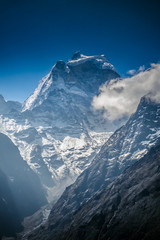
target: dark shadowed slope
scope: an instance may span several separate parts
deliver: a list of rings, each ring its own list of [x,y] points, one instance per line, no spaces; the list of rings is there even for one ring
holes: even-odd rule
[[[2,236],[15,236],[16,232],[20,231],[22,230],[22,226],[20,222],[20,218],[18,214],[12,194],[8,183],[8,179],[4,173],[0,170],[0,238],[1,240]]]
[[[160,146],[152,148],[148,154],[132,166],[125,170],[123,174],[107,187],[97,194],[74,215],[69,231],[66,233],[62,233],[57,239],[62,240],[103,240],[121,240],[119,239],[128,240],[149,240],[153,239],[156,240],[160,239]],[[54,237],[50,239],[56,239]]]
[[[47,202],[45,198],[45,196],[44,191],[39,179],[35,173],[29,167],[25,161],[21,157],[17,147],[16,147],[8,137],[3,134],[0,133],[0,168],[5,174],[8,178],[8,183],[10,188],[20,217],[21,217],[22,220],[24,216],[27,216],[32,214]]]

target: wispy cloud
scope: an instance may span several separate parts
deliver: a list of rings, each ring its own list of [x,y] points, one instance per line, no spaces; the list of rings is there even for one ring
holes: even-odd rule
[[[119,119],[125,116],[128,116],[133,113],[136,109],[141,97],[152,91],[152,97],[151,95],[152,100],[160,102],[160,64],[151,64],[152,68],[148,70],[144,71],[144,67],[140,67],[140,72],[134,76],[123,79],[112,80],[108,83],[106,82],[100,89],[100,94],[94,97],[93,101],[93,105],[96,110],[105,109],[105,115],[108,119],[112,120]]]
[[[145,70],[145,66],[143,64],[141,67],[140,65],[138,72],[144,71]]]
[[[132,76],[136,74],[145,70],[145,66],[143,65],[141,66],[140,66],[138,70],[134,69],[129,70],[127,73],[128,75],[132,75]]]
[[[128,71],[127,74],[131,75],[135,75],[136,71],[135,69],[132,69]]]

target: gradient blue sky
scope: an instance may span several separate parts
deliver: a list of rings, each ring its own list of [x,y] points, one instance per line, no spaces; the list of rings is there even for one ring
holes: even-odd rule
[[[126,75],[126,72],[131,69],[137,69],[142,65],[149,67],[150,63],[159,62],[160,58],[160,22],[159,11],[160,7],[159,0],[101,0],[11,0],[0,0],[0,93],[8,100],[17,100],[23,102],[33,91],[42,77],[47,74],[56,61],[61,59],[66,61],[71,58],[74,52],[78,50],[87,55],[104,54],[115,67],[122,76]]]

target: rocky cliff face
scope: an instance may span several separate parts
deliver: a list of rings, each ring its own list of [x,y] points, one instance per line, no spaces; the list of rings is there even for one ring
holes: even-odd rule
[[[125,169],[133,164],[146,154],[152,146],[157,146],[160,142],[160,105],[150,100],[147,96],[142,98],[135,114],[132,115],[126,124],[115,132],[103,146],[100,151],[96,156],[92,163],[77,179],[74,184],[68,187],[54,206],[49,217],[48,224],[46,226],[46,230],[42,229],[42,236],[40,229],[38,235],[39,239],[43,239],[43,237],[49,236],[48,233],[55,236],[55,239],[59,239],[57,237],[61,231],[61,229],[68,229],[68,224],[71,220],[73,215],[96,193],[109,184],[125,170]]]
[[[41,80],[37,88],[34,92],[25,102],[22,108],[22,111],[17,109],[13,111],[10,107],[6,113],[1,113],[0,120],[0,130],[9,136],[19,149],[22,156],[27,162],[30,167],[38,174],[42,183],[48,191],[48,200],[55,199],[62,193],[66,186],[74,182],[78,175],[89,165],[100,148],[108,138],[113,130],[119,126],[116,122],[105,121],[102,113],[94,111],[91,104],[93,96],[98,95],[98,90],[101,84],[113,78],[120,77],[114,68],[103,55],[95,56],[85,56],[77,52],[68,62],[58,61],[53,67],[48,75]],[[4,102],[4,105],[7,106],[8,102]]]
[[[159,204],[160,200],[160,145],[158,147],[151,149],[149,153],[135,164],[124,171],[125,172],[106,188],[104,188],[101,192],[97,194],[74,215],[69,229],[66,233],[62,233],[58,238],[54,237],[50,239],[77,240],[85,239],[90,240],[104,240],[110,239],[117,240],[122,239],[126,240],[130,239],[137,240],[142,240],[159,239],[160,235],[160,223],[159,219],[160,215],[160,208]]]

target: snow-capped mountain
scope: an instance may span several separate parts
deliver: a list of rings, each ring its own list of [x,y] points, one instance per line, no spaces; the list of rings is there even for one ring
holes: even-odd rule
[[[8,112],[3,111],[0,116],[0,131],[8,135],[11,139],[18,147],[23,158],[39,176],[43,184],[48,190],[48,199],[52,199],[61,194],[66,186],[74,182],[77,177],[90,163],[101,147],[111,134],[111,131],[115,130],[121,123],[110,122],[104,119],[102,112],[95,112],[92,107],[92,99],[98,92],[99,88],[103,83],[119,76],[112,64],[110,64],[104,55],[94,56],[85,56],[77,52],[73,56],[66,64],[64,61],[58,61],[53,67],[48,75],[41,80],[37,88],[31,96],[26,100],[21,109],[17,103],[14,111],[9,108]],[[3,101],[3,105],[7,106],[8,102]]]
[[[133,164],[146,154],[152,146],[160,145],[160,104],[153,101],[148,96],[144,96],[141,100],[136,112],[131,116],[127,123],[115,132],[102,147],[100,151],[96,156],[89,167],[81,173],[81,174],[73,184],[67,188],[54,206],[49,217],[48,225],[45,232],[44,229],[39,230],[38,238],[41,239],[48,233],[55,236],[55,240],[62,229],[68,228],[68,223],[71,219],[74,213],[96,193],[105,187],[124,171],[125,169]]]
[[[34,126],[36,127],[46,123],[47,125],[51,125],[53,127],[53,133],[56,139],[64,139],[65,136],[78,137],[83,133],[87,133],[89,131],[99,131],[104,132],[115,128],[111,122],[106,123],[101,114],[97,113],[92,109],[91,102],[93,98],[98,92],[100,86],[105,82],[111,79],[120,77],[114,68],[103,55],[97,56],[85,56],[79,53],[75,53],[70,61],[66,63],[62,61],[58,61],[53,67],[48,75],[41,80],[37,88],[31,96],[24,103],[22,111],[27,114],[28,111],[32,113],[30,119],[34,118]]]

